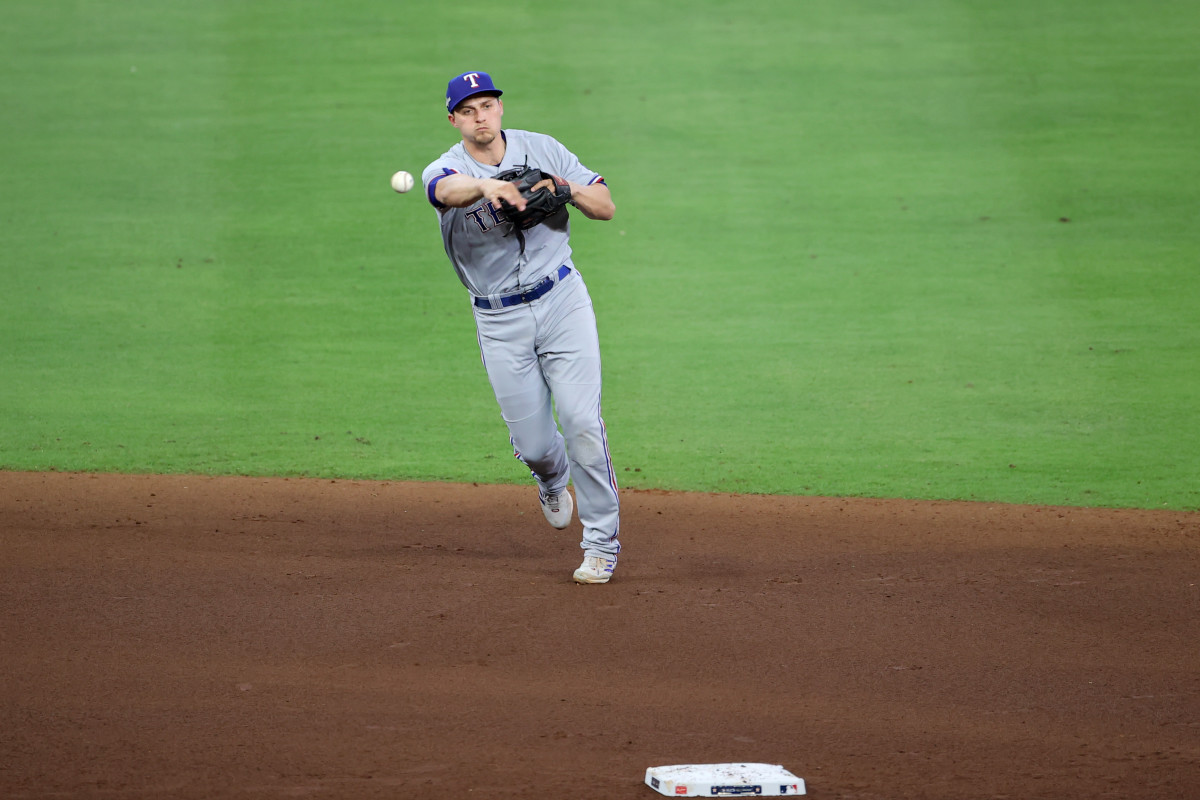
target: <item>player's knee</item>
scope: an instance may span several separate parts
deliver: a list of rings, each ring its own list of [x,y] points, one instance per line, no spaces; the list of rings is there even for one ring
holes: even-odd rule
[[[607,456],[601,432],[592,430],[579,431],[568,437],[567,446],[573,460],[581,465],[594,466],[600,466],[606,463]]]

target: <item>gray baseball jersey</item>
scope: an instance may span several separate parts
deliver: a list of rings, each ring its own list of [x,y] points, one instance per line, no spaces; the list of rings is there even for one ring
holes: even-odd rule
[[[602,176],[586,168],[573,153],[551,136],[527,131],[506,129],[502,132],[506,145],[505,155],[500,165],[481,164],[468,154],[461,141],[425,168],[422,176],[427,198],[438,209],[445,250],[461,282],[473,295],[483,297],[533,285],[565,264],[570,266],[569,223],[559,230],[544,223],[524,232],[524,250],[519,237],[512,233],[512,226],[501,219],[498,209],[484,200],[468,208],[449,208],[439,203],[434,194],[437,181],[449,175],[461,173],[478,178],[491,178],[503,171],[527,164],[579,184],[588,185],[603,181]]]

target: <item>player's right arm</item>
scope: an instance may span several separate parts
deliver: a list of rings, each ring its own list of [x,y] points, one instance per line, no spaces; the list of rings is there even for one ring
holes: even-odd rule
[[[526,203],[514,183],[485,178],[477,178],[461,173],[446,175],[438,180],[432,190],[437,203],[447,207],[462,208],[470,206],[484,199],[499,206],[502,199],[519,210],[524,210]]]

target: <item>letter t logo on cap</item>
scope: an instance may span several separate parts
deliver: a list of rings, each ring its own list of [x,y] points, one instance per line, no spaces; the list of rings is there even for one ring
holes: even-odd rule
[[[450,79],[447,86],[446,99],[446,110],[452,113],[457,106],[466,99],[479,94],[488,94],[499,97],[503,92],[496,88],[490,75],[485,72],[465,72]]]

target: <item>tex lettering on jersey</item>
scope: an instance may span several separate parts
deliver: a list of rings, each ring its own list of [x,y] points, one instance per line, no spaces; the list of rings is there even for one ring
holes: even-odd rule
[[[494,228],[504,221],[500,214],[499,210],[491,203],[487,202],[474,207],[465,213],[466,217],[474,222],[479,228],[481,232],[486,232]]]

